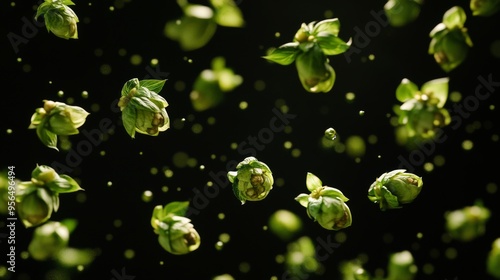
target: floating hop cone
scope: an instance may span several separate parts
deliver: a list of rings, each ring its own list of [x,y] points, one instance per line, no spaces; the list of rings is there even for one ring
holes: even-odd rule
[[[304,193],[299,195],[294,199],[307,209],[307,213],[309,217],[320,224],[324,228],[330,230],[339,230],[351,226],[352,222],[352,216],[349,208],[346,203],[349,199],[339,190],[335,188],[327,186],[323,186],[322,181],[315,175],[311,173],[307,173],[306,182],[307,189],[312,193],[308,194]]]
[[[134,139],[136,132],[152,136],[158,136],[159,132],[166,131],[170,126],[170,120],[165,108],[170,104],[162,97],[158,94],[163,87],[166,80],[161,80],[149,79],[139,81],[136,77],[126,82],[123,87],[121,93],[121,97],[118,103],[118,106],[122,112],[122,119],[125,130]]]
[[[159,244],[168,252],[175,255],[185,255],[198,249],[201,243],[200,236],[189,218],[184,217],[189,206],[189,202],[176,202],[171,202],[164,206],[158,205],[154,208],[151,220],[151,224],[158,237]]]
[[[446,72],[450,72],[464,62],[468,54],[469,50],[473,45],[472,41],[468,34],[467,29],[464,25],[466,20],[466,12],[459,6],[454,6],[445,12],[442,22],[435,26],[430,33],[431,40],[428,51],[429,54],[433,55],[435,60],[442,69]]]
[[[16,194],[17,210],[19,216],[26,228],[38,226],[42,224],[51,218],[52,213],[57,211],[59,207],[59,193],[68,193],[83,190],[75,180],[69,176],[64,174],[58,174],[52,167],[44,165],[38,165],[32,172],[30,181],[26,181],[20,182],[17,186]]]
[[[484,234],[486,229],[486,223],[489,219],[491,215],[490,210],[482,205],[480,202],[476,202],[475,205],[469,206],[445,213],[446,229],[449,235],[455,239],[464,242],[470,241]]]
[[[378,203],[381,210],[384,211],[388,209],[397,209],[403,207],[400,205],[410,203],[418,196],[421,191],[423,184],[422,178],[412,173],[408,173],[403,169],[397,169],[383,174],[372,183],[368,191],[368,197],[373,203]]]
[[[403,251],[391,254],[389,259],[388,270],[388,276],[385,280],[411,280],[415,279],[418,269],[414,262],[414,258],[410,251]]]
[[[49,100],[43,100],[44,104],[42,108],[37,108],[31,118],[31,122],[28,128],[31,129],[36,129],[37,136],[45,146],[58,150],[57,145],[58,136],[66,136],[78,134],[79,132],[78,128],[84,124],[89,113],[80,107],[76,106],[71,106],[61,102],[56,102]]]
[[[337,18],[333,18],[307,24],[303,23],[301,27],[295,34],[293,41],[282,45],[277,48],[273,49],[263,58],[281,65],[288,65],[294,62],[297,70],[300,81],[304,89],[312,93],[323,92],[329,92],[332,88],[336,79],[336,74],[333,68],[329,63],[328,56],[337,55],[343,53],[349,49],[351,41],[345,42],[338,37],[340,27],[340,23]]]
[[[422,4],[420,0],[389,0],[384,6],[384,10],[390,24],[395,27],[400,27],[404,26],[417,19],[420,13],[421,8],[421,4]]]
[[[247,201],[259,201],[265,199],[273,187],[274,179],[271,171],[268,165],[263,162],[259,161],[254,157],[247,157],[236,166],[237,171],[229,171],[227,175],[229,180],[232,184],[233,191],[235,195],[241,202],[243,204]]]
[[[68,0],[46,0],[37,8],[37,12],[35,16],[35,21],[38,17],[43,15],[46,27],[49,32],[51,32],[58,37],[65,39],[78,39],[78,35],[77,24],[79,20],[77,16],[73,10],[68,5],[75,5],[72,1]]]

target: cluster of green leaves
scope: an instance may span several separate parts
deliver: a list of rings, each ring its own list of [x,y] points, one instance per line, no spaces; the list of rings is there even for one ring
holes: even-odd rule
[[[340,22],[338,18],[333,18],[324,20],[318,22],[314,21],[308,24],[303,23],[301,27],[296,33],[292,42],[284,44],[271,50],[264,58],[275,63],[282,65],[288,65],[294,62],[302,85],[307,92],[328,92],[332,89],[336,79],[336,74],[333,68],[329,63],[328,56],[337,55],[343,53],[349,49],[351,41],[346,42],[338,37],[340,29]]]
[[[398,117],[397,136],[399,143],[410,147],[414,144],[427,140],[431,140],[438,136],[439,129],[448,125],[451,121],[451,117],[448,111],[444,106],[448,98],[449,84],[449,78],[441,78],[432,80],[425,83],[419,89],[417,85],[408,79],[404,78],[396,89],[396,99],[404,104],[394,108],[394,111]]]
[[[77,14],[68,6],[75,5],[71,0],[46,0],[38,6],[36,15],[35,16],[35,21],[38,17],[43,15],[44,19],[45,25],[48,31],[51,32],[58,37],[65,39],[78,39],[78,33],[77,24],[79,21]]]

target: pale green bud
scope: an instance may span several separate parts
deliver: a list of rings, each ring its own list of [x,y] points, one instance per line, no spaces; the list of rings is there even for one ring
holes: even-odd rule
[[[199,247],[201,242],[199,234],[191,223],[191,220],[187,218],[179,216],[174,216],[164,222],[160,222],[157,229],[159,236],[159,243],[167,252],[177,255],[181,255],[189,253],[195,250]]]
[[[67,0],[46,0],[37,8],[37,12],[35,16],[35,19],[42,15],[44,16],[45,23],[47,30],[51,32],[58,37],[65,39],[78,39],[78,35],[77,24],[80,21],[75,13],[68,5],[74,5],[73,1]]]
[[[259,201],[265,199],[273,187],[274,180],[272,173],[269,167],[264,163],[259,161],[254,157],[247,157],[235,167],[238,170],[228,172],[228,178],[231,183],[236,197],[244,204],[247,200],[252,201]]]
[[[449,235],[453,238],[460,241],[467,242],[472,240],[484,234],[486,230],[486,222],[490,219],[491,211],[478,202],[474,205],[451,211],[445,213],[446,229]]]
[[[23,195],[17,195],[16,199],[18,203],[17,205],[17,209],[19,217],[27,228],[37,226],[47,221],[51,216],[54,209],[56,205],[57,207],[59,201],[58,197],[45,188],[33,185],[29,186],[30,190],[25,192]]]
[[[387,173],[384,173],[373,182],[368,191],[368,198],[375,203],[379,203],[380,209],[384,211],[390,209],[401,208],[401,204],[411,203],[419,194],[422,188],[423,183],[422,178],[414,174],[405,172],[406,170],[402,169],[398,169]]]
[[[394,253],[390,255],[388,267],[387,272],[388,273],[387,280],[411,280],[415,279],[418,269],[414,262],[414,258],[410,251],[405,250],[400,252]]]

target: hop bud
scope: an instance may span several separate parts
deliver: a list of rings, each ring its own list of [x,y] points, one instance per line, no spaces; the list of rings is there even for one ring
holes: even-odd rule
[[[68,5],[76,5],[70,0],[46,0],[37,8],[37,12],[35,16],[35,19],[42,15],[44,16],[45,24],[48,31],[51,32],[58,37],[65,39],[78,39],[77,23],[80,21],[75,13]]]
[[[339,190],[335,188],[323,185],[320,179],[315,175],[311,173],[307,174],[306,182],[307,188],[312,192],[309,194],[301,194],[294,199],[307,209],[307,213],[309,217],[320,224],[323,228],[331,230],[339,230],[348,227],[352,224],[352,216],[349,208],[346,203],[349,199]]]
[[[259,161],[254,157],[247,157],[236,166],[237,171],[229,171],[227,175],[229,180],[232,184],[233,190],[237,198],[244,204],[246,200],[253,201],[259,201],[264,199],[269,193],[273,186],[274,181],[272,173],[269,167],[264,163]]]
[[[27,184],[26,187],[29,188],[23,195],[18,195],[16,199],[18,203],[17,208],[18,213],[19,217],[23,223],[27,228],[37,226],[42,224],[48,220],[51,216],[53,211],[58,210],[53,208],[56,208],[59,201],[55,195],[45,188]]]
[[[167,252],[177,255],[186,254],[195,250],[201,245],[200,236],[191,223],[190,219],[184,217],[188,208],[189,202],[171,202],[164,206],[159,205],[154,208],[151,220],[151,224],[156,234],[159,234],[159,243]]]
[[[406,251],[397,252],[390,255],[388,267],[388,275],[387,280],[411,280],[415,279],[418,269],[414,262],[415,262],[413,256],[410,251],[404,250]]]
[[[61,102],[56,102],[48,100],[44,100],[44,107],[36,109],[36,112],[32,115],[29,129],[36,129],[37,135],[45,146],[58,150],[57,145],[57,135],[64,136],[79,134],[78,128],[83,125],[89,113],[80,107],[76,106],[71,106]]]
[[[179,255],[186,254],[195,250],[200,246],[200,237],[198,233],[190,222],[190,219],[183,217],[178,216],[174,216],[167,223],[163,222],[159,224],[159,242],[162,247],[167,251],[172,254]]]
[[[381,211],[382,210],[401,208],[401,204],[405,204],[410,203],[417,197],[421,190],[423,183],[422,178],[412,173],[406,173],[404,169],[397,169],[383,174],[372,183],[368,191],[368,197],[372,202],[379,203]]]
[[[434,56],[435,60],[438,64],[445,72],[449,72],[462,64],[468,54],[469,48],[473,46],[473,44],[464,25],[466,18],[465,11],[459,6],[454,6],[445,12],[442,22],[435,26],[430,33],[431,41],[429,46],[428,53]]]
[[[58,253],[68,245],[70,233],[68,228],[63,224],[59,222],[54,222],[50,221],[36,228],[34,232],[33,237],[28,247],[28,251],[33,259],[40,261],[51,259],[56,257]]]
[[[334,84],[336,77],[335,71],[329,63],[328,59],[322,50],[318,45],[314,44],[310,49],[298,55],[295,62],[300,81],[305,89],[310,92],[327,92],[331,90]]]
[[[153,136],[157,136],[159,132],[167,130],[170,126],[169,117],[165,109],[168,105],[167,101],[157,93],[162,89],[166,80],[145,80],[139,81],[136,77],[125,83],[122,89],[121,96],[118,105],[122,112],[122,120],[127,133],[134,139],[136,132]]]

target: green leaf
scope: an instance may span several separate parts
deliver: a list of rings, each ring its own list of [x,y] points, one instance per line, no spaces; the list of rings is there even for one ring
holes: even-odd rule
[[[444,23],[448,29],[459,28],[463,28],[466,20],[466,14],[464,10],[459,6],[454,6],[445,12],[442,23]]]
[[[347,202],[349,199],[339,190],[335,188],[326,186],[320,193],[320,195],[326,197],[337,198],[345,202]]]
[[[319,46],[325,54],[326,55],[337,55],[343,53],[349,49],[351,43],[351,39],[350,41],[346,43],[345,41],[334,35],[322,32],[323,33],[320,33],[315,37],[317,42]]]
[[[410,99],[414,98],[415,94],[419,91],[418,86],[412,82],[408,79],[404,78],[399,85],[396,90],[396,96],[397,100],[401,102],[405,102]]]
[[[139,82],[140,86],[145,87],[151,91],[156,92],[154,93],[159,93],[162,89],[166,81],[166,79],[162,80],[150,79],[144,79],[146,80],[142,80]]]
[[[307,206],[309,202],[309,196],[311,195],[307,194],[300,194],[294,199],[298,202],[304,207],[308,207]]]
[[[323,199],[321,196],[318,198],[317,199],[310,196],[308,200],[307,209],[307,211],[308,215],[316,221],[316,217],[317,217],[321,210],[322,202],[323,204]]]
[[[175,202],[171,202],[166,205],[165,206],[163,210],[163,214],[166,216],[170,214],[171,214],[175,216],[184,216],[187,210],[189,205],[189,201],[183,201],[181,202],[177,201],[173,201]]]
[[[315,175],[309,172],[308,171],[306,178],[306,185],[308,190],[312,192],[313,191],[323,186],[322,181]]]
[[[385,186],[381,186],[381,191],[383,199],[380,203],[381,203],[380,206],[383,207],[382,210],[390,209],[394,209],[401,208],[401,206],[399,204],[397,196],[393,195]]]
[[[263,57],[264,58],[273,62],[283,65],[288,65],[294,62],[299,53],[301,52],[299,48],[299,43],[297,42],[292,42],[283,45],[277,48],[272,50],[270,54]]]
[[[215,22],[221,26],[230,27],[244,27],[245,23],[241,10],[235,5],[233,1],[222,1],[225,2],[221,5],[215,6]],[[211,1],[214,2],[216,1]]]
[[[439,102],[437,105],[438,108],[442,108],[446,102],[447,100],[449,88],[449,78],[438,78],[440,79],[435,79],[427,82],[422,85],[421,90],[422,93],[432,93],[432,97],[438,98]]]
[[[56,179],[45,184],[52,191],[56,193],[69,193],[81,190],[83,190],[75,180],[69,176],[64,174],[58,176],[60,177]]]
[[[231,183],[234,183],[235,179],[237,176],[238,172],[236,171],[229,171],[227,175],[228,178]]]
[[[50,148],[52,148],[58,151],[59,151],[57,147],[57,135],[51,132],[47,129],[44,126],[45,120],[37,127],[36,131],[39,138],[44,145]]]
[[[315,36],[320,33],[325,33],[330,34],[337,37],[340,29],[340,22],[337,17],[332,19],[327,19],[316,23],[313,28],[311,33]]]
[[[156,231],[158,227],[157,221],[162,221],[164,217],[163,214],[163,207],[162,205],[158,205],[154,207],[151,220],[151,225],[155,230]]]
[[[137,112],[134,106],[126,106],[122,112],[122,122],[126,131],[132,137],[130,138],[135,138],[135,125],[137,116]]]
[[[431,38],[435,38],[443,35],[448,31],[447,26],[443,23],[439,23],[430,31],[429,35]]]

